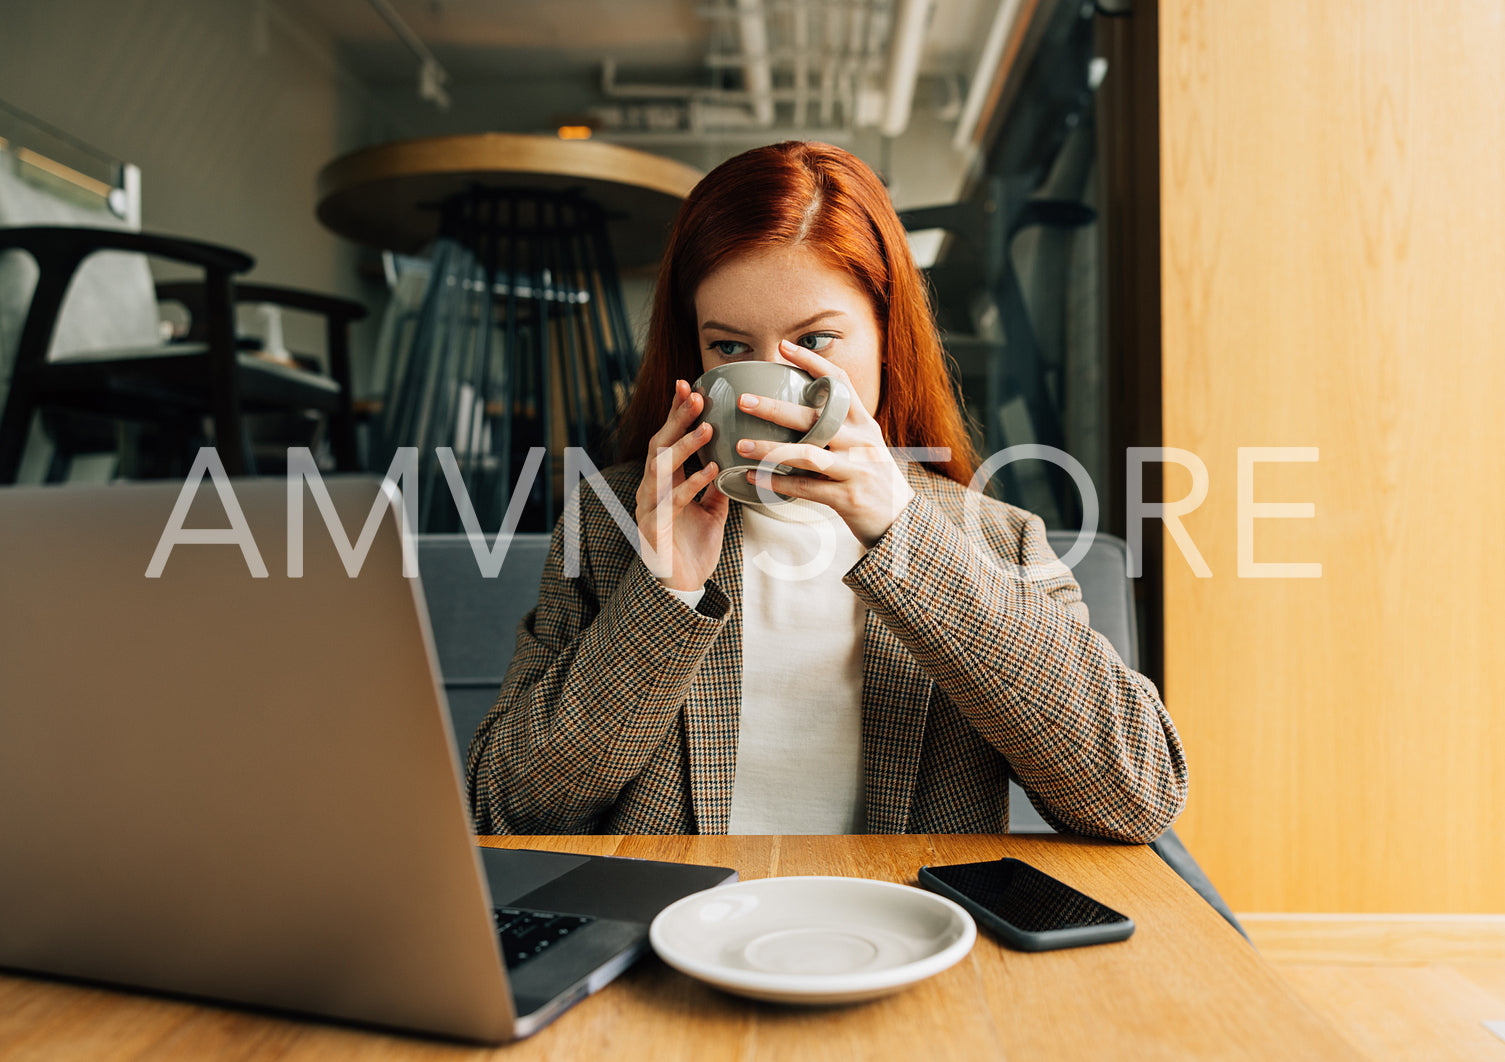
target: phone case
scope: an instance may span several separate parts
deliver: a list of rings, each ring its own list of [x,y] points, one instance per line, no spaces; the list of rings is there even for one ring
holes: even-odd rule
[[[970,897],[931,874],[929,867],[921,867],[918,873],[919,883],[926,888],[955,901],[1011,948],[1023,951],[1044,951],[1120,941],[1130,937],[1135,929],[1133,920],[1124,915],[1121,921],[1102,925],[1082,926],[1035,932],[1020,929]]]

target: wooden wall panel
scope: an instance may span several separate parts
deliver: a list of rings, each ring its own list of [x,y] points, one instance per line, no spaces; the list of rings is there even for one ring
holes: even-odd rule
[[[1184,521],[1214,574],[1199,580],[1166,538],[1166,699],[1188,745],[1193,790],[1179,832],[1238,911],[1505,912],[1505,294],[1505,4],[1462,0],[1438,8],[1408,0],[1278,1],[1160,0],[1164,443],[1197,452],[1209,468],[1209,497]],[[1315,501],[1314,519],[1255,521],[1255,560],[1322,562],[1321,579],[1239,579],[1237,553],[1237,450],[1241,446],[1318,446],[1318,463],[1259,466],[1254,495],[1260,501]],[[1166,497],[1182,497],[1190,477],[1168,467]]]

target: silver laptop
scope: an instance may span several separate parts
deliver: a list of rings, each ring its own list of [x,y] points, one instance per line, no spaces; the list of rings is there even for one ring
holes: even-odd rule
[[[313,492],[302,484],[301,536],[289,534],[287,484],[281,480],[229,480],[243,526],[207,477],[173,525],[182,483],[0,489],[0,963],[3,967],[196,996],[491,1043],[527,1035],[620,973],[646,948],[647,923],[680,896],[736,878],[730,869],[475,847],[420,583],[405,575],[395,506],[380,505],[358,576],[347,573],[379,490],[374,478],[324,481],[345,536],[336,543]],[[302,576],[288,576],[289,552],[302,557]]]

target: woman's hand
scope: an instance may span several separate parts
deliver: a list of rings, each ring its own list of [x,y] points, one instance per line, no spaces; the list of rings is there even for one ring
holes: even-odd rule
[[[813,376],[832,376],[848,387],[852,400],[844,422],[826,449],[806,445],[744,440],[738,447],[738,456],[765,462],[770,469],[749,473],[750,482],[785,496],[810,499],[835,509],[864,547],[873,547],[915,495],[898,465],[892,458],[877,422],[863,405],[844,370],[812,350],[783,340],[778,348],[781,357]],[[805,433],[815,424],[819,412],[810,407],[744,394],[738,408],[770,421]],[[771,468],[778,464],[816,472],[818,476],[795,476],[773,473]]]
[[[688,457],[712,438],[709,424],[688,431],[702,410],[704,399],[683,380],[677,380],[670,412],[664,425],[652,438],[636,500],[636,518],[645,560],[653,572],[668,588],[690,590],[702,588],[719,561],[729,501],[713,484],[718,471],[714,461],[693,475],[685,476],[684,465]]]

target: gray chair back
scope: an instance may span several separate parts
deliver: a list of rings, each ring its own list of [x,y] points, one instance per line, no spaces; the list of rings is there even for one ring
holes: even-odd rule
[[[1130,668],[1138,669],[1138,634],[1132,584],[1126,573],[1129,555],[1127,544],[1123,539],[1104,533],[1096,533],[1085,556],[1074,565],[1073,570],[1090,613],[1091,627],[1107,638]],[[1076,543],[1077,533],[1069,531],[1047,531],[1047,539],[1056,556],[1064,556]]]
[[[1091,627],[1107,638],[1130,668],[1138,667],[1138,633],[1131,581],[1127,577],[1128,546],[1123,539],[1101,532],[1094,535],[1086,554],[1072,568],[1089,611]],[[1049,833],[1055,831],[1039,814],[1017,783],[1010,782],[1010,831],[1017,833]],[[1047,531],[1047,539],[1056,556],[1064,556],[1076,543],[1077,533],[1073,531]]]
[[[418,536],[419,567],[459,752],[463,756],[473,733],[495,701],[515,648],[517,627],[536,602],[551,536],[545,533],[515,534],[496,578],[484,577],[465,534],[435,534]]]
[[[1128,545],[1117,536],[1097,533],[1086,555],[1072,568],[1089,611],[1091,627],[1110,641],[1129,668],[1138,669],[1138,634],[1132,582],[1127,574]],[[1149,846],[1241,934],[1247,935],[1235,915],[1171,827]],[[1054,832],[1035,810],[1017,784],[1011,782],[1010,830],[1023,833]],[[1049,531],[1046,536],[1056,556],[1063,556],[1075,545],[1075,531]]]

